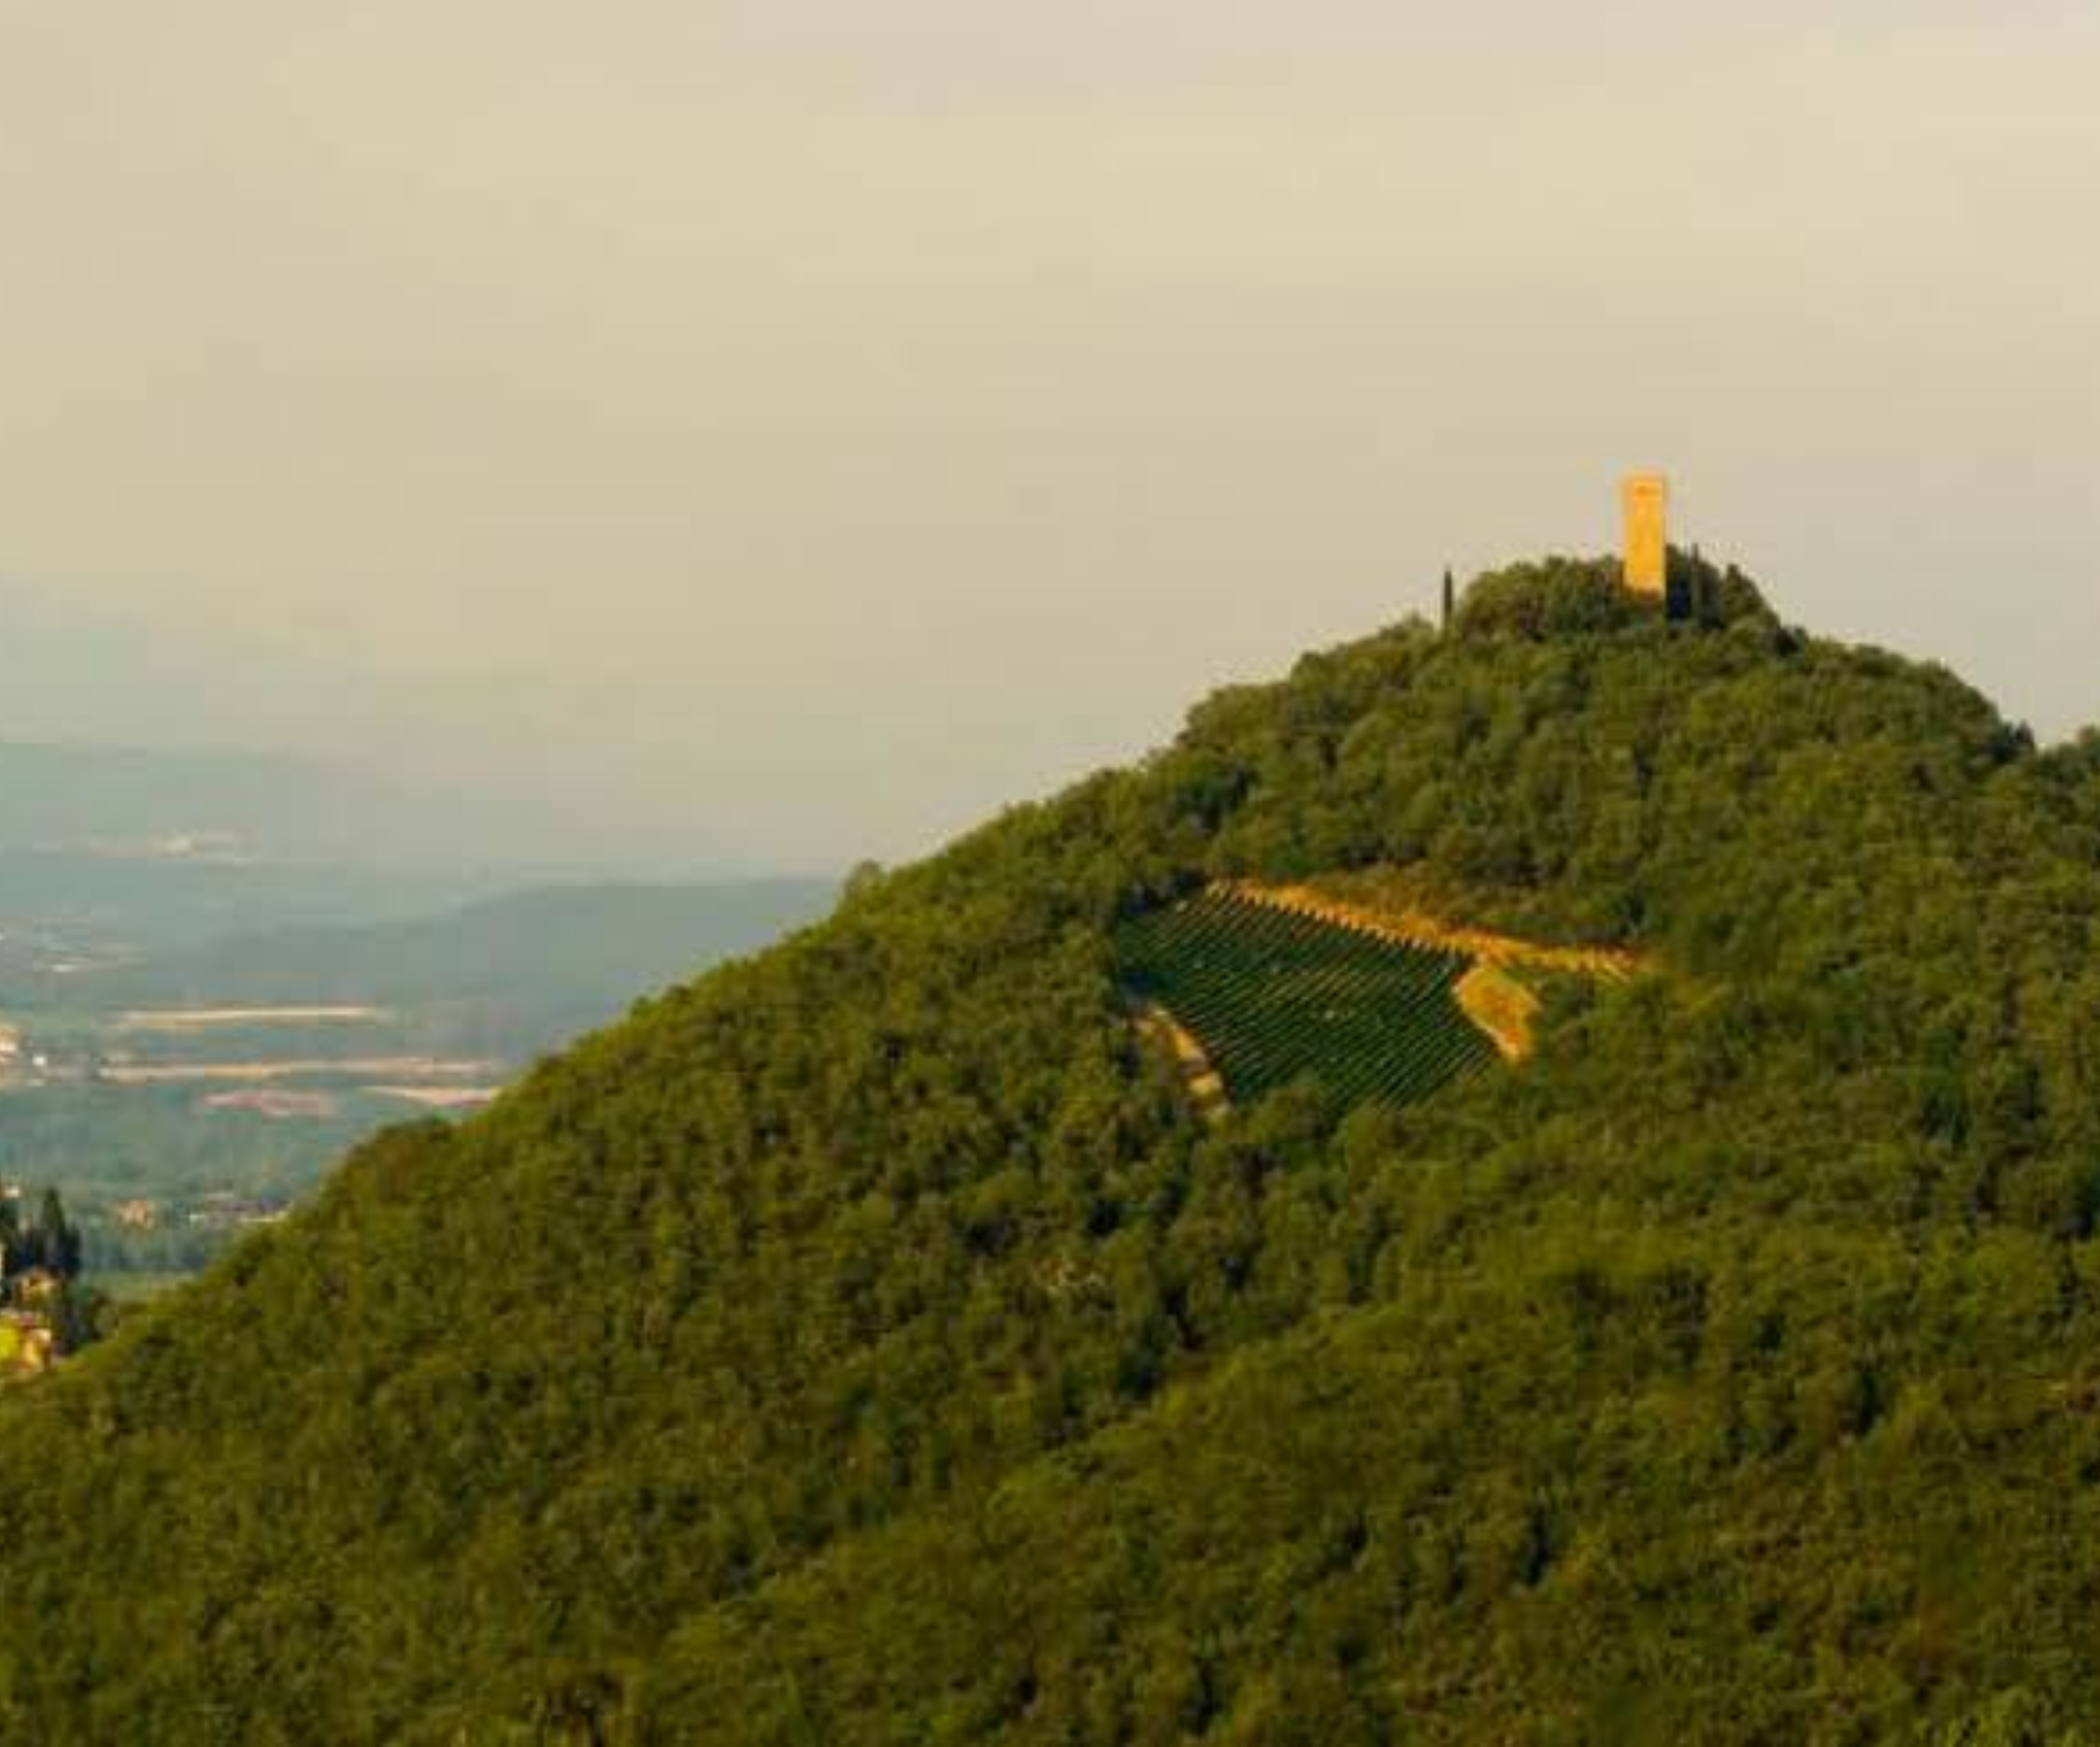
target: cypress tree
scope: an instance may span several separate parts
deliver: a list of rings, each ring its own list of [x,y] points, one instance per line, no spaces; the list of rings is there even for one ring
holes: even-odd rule
[[[41,1252],[41,1265],[65,1280],[76,1277],[80,1271],[81,1246],[78,1232],[68,1223],[59,1192],[53,1187],[44,1193],[38,1226]]]
[[[1672,547],[1669,551],[1663,596],[1663,615],[1666,623],[1678,623],[1689,617],[1693,571],[1684,554]]]
[[[1441,623],[1443,631],[1448,634],[1453,625],[1455,611],[1455,585],[1452,570],[1447,566],[1444,571],[1442,581],[1442,595]]]

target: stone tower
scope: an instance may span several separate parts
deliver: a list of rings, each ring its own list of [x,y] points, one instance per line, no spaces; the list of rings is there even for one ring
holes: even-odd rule
[[[1625,534],[1624,584],[1630,591],[1645,597],[1664,598],[1667,588],[1667,481],[1660,474],[1633,474],[1623,482],[1621,496]]]

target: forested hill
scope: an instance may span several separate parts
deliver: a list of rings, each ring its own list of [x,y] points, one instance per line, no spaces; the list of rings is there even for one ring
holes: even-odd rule
[[[1447,632],[1411,622],[1201,704],[1171,748],[998,820],[929,862],[856,886],[831,921],[651,1004],[461,1127],[398,1131],[348,1160],[319,1202],[55,1377],[0,1400],[0,1738],[62,1742],[1176,1743],[2073,1740],[2100,1731],[2100,759],[2089,745],[2044,753],[1948,673],[1786,629],[1741,577],[1679,565],[1687,621],[1670,624],[1615,590],[1612,565],[1553,562],[1482,579]],[[1313,1077],[1207,1111],[1130,1015],[1115,943],[1132,919],[1215,877],[1286,883],[1384,871],[1465,924],[1640,952],[1648,974],[1555,990],[1528,1063],[1469,1074],[1418,1103],[1344,1108]]]

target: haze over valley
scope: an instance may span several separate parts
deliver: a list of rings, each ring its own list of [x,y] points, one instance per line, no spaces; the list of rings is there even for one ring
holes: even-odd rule
[[[1266,0],[1149,0],[1015,13],[953,0],[888,6],[624,0],[599,30],[544,0],[385,0],[324,22],[258,0],[198,0],[177,15],[0,0],[0,200],[11,237],[0,427],[2,738],[318,754],[396,786],[485,789],[534,817],[541,855],[634,852],[684,873],[817,871],[923,854],[998,807],[1162,742],[1183,698],[1433,604],[1436,582],[1528,552],[1607,550],[1617,473],[1658,464],[1680,482],[1679,537],[1787,580],[1797,613],[1820,626],[1952,661],[2048,737],[2094,716],[2100,509],[2086,482],[2100,437],[2088,311],[2100,305],[2100,250],[2074,216],[2100,205],[2100,120],[2088,97],[2100,21],[2078,6],[1691,9],[1646,0],[1590,12],[1519,0],[1466,11],[1331,0],[1308,20]]]

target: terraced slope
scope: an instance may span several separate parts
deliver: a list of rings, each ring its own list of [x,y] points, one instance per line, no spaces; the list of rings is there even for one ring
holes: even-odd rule
[[[1470,965],[1467,957],[1367,934],[1219,887],[1182,903],[1148,914],[1125,927],[1120,941],[1125,974],[1141,996],[1160,1004],[1199,1041],[1234,1099],[1247,1099],[1311,1075],[1344,1102],[1414,1101],[1495,1058],[1496,1044],[1462,1012],[1454,989]]]

